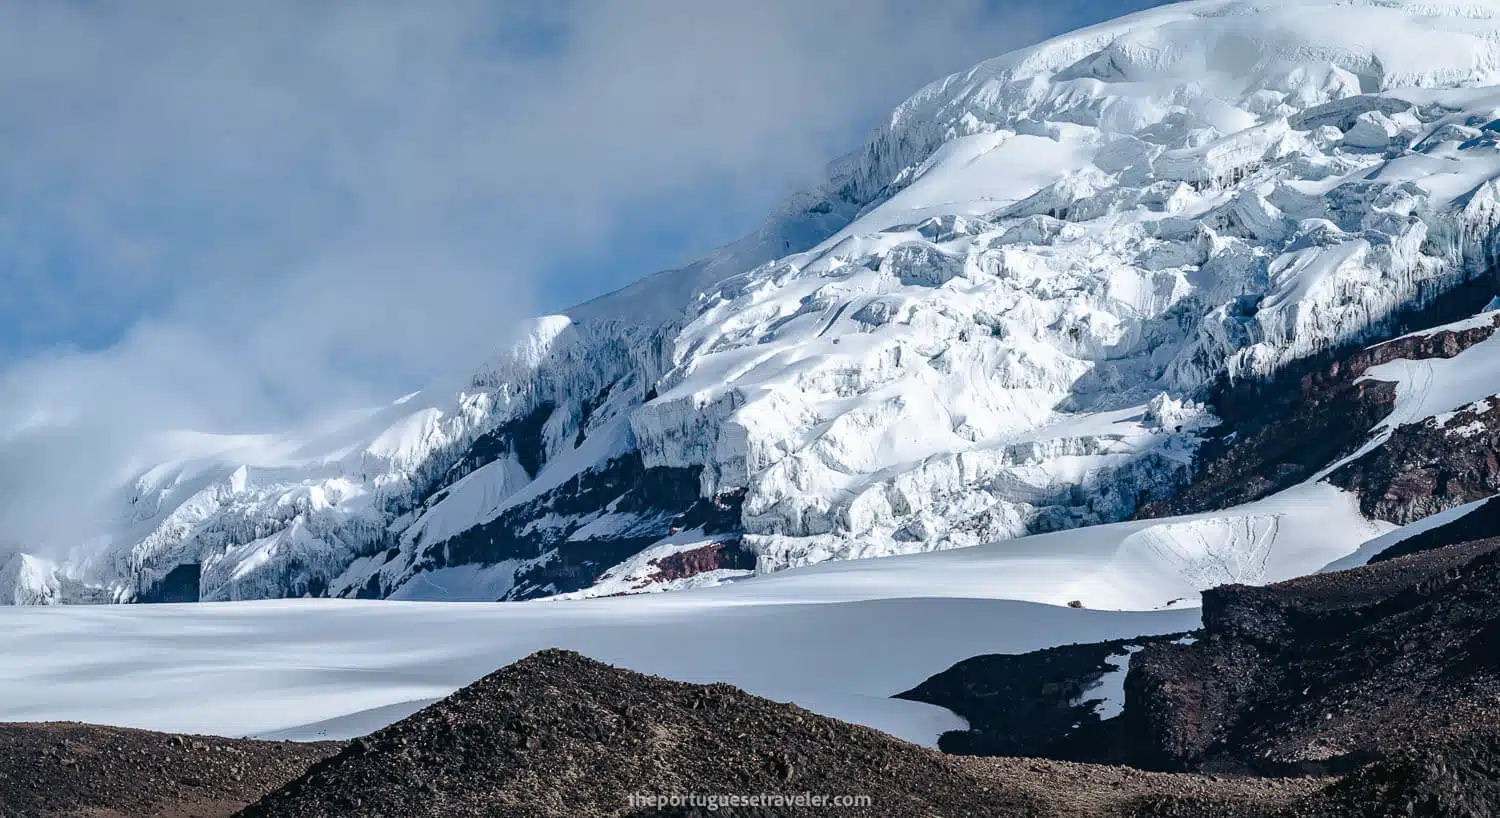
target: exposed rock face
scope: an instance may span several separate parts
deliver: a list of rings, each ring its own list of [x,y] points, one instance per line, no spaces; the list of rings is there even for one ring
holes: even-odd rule
[[[1304,813],[1355,816],[1461,816],[1477,818],[1500,814],[1500,733],[1481,729],[1427,742],[1357,772],[1311,799],[1300,811]],[[1298,809],[1287,810],[1295,815]]]
[[[1457,729],[1500,726],[1500,539],[1491,529],[1486,538],[1389,559],[1349,571],[1315,575],[1268,587],[1224,586],[1204,593],[1203,630],[1195,639],[1140,641],[1124,676],[1124,712],[1109,719],[1061,718],[1057,706],[1087,698],[1078,691],[1099,673],[1098,658],[1120,649],[1115,643],[1065,648],[1017,657],[983,657],[962,663],[903,696],[948,706],[971,718],[972,732],[945,735],[944,749],[1122,762],[1146,768],[1272,774],[1345,773],[1420,741],[1434,740]]]
[[[1231,799],[1217,793],[1150,795],[1134,806],[1131,815],[1158,818],[1354,818],[1388,818],[1392,816],[1428,816],[1450,818],[1486,818],[1500,813],[1500,735],[1487,729],[1425,739],[1389,759],[1375,762],[1314,794],[1280,804]]]
[[[741,546],[738,541],[718,542],[687,551],[677,552],[652,561],[652,566],[657,570],[650,576],[653,580],[663,582],[687,578],[718,570],[745,570],[755,568],[755,557]]]
[[[1500,492],[1500,412],[1492,412],[1486,404],[1468,407],[1441,419],[1434,418],[1397,427],[1382,446],[1330,474],[1329,481],[1359,494],[1362,511],[1366,516],[1402,525]]]
[[[1500,539],[1488,539],[1398,558],[1351,571],[1317,575],[1265,588],[1227,586],[1204,594],[1204,638],[1193,645],[1149,645],[1134,661],[1126,683],[1127,707],[1122,729],[1140,732],[1154,757],[1140,759],[1163,767],[1277,770],[1345,770],[1453,725],[1483,726],[1499,719],[1500,669],[1496,606],[1500,599]]]
[[[1479,312],[1500,290],[1500,282],[1487,275],[1445,294],[1426,306],[1390,318],[1383,343],[1345,346],[1295,363],[1270,377],[1219,382],[1209,404],[1223,423],[1199,451],[1197,470],[1188,486],[1172,498],[1143,506],[1136,518],[1155,518],[1223,508],[1256,500],[1304,481],[1360,449],[1396,406],[1397,385],[1365,376],[1367,370],[1395,360],[1450,359],[1495,335],[1500,316],[1487,324],[1430,332],[1413,332],[1414,328],[1438,326]],[[1381,446],[1332,473],[1330,481],[1356,492],[1366,515],[1402,524],[1500,491],[1485,488],[1497,482],[1492,424],[1500,425],[1500,418],[1472,409],[1441,425],[1431,422],[1399,426]]]
[[[1441,547],[1500,536],[1500,498],[1494,498],[1456,520],[1437,526],[1394,543],[1369,559],[1371,564]]]
[[[1205,639],[1191,646],[1149,646],[1137,657],[1127,681],[1127,719],[1121,729],[1142,731],[1157,758],[1141,760],[1168,767],[1328,770],[1346,769],[1404,746],[1416,736],[1435,733],[1454,725],[1478,726],[1496,721],[1495,695],[1500,692],[1495,616],[1500,574],[1500,540],[1489,539],[1395,559],[1352,571],[1314,576],[1262,589],[1228,585],[1204,596]]]
[[[700,499],[697,469],[645,468],[638,453],[629,452],[594,469],[585,470],[527,502],[513,505],[491,520],[442,539],[426,540],[419,535],[407,546],[391,549],[378,557],[367,579],[349,596],[384,597],[414,577],[454,566],[510,566],[503,582],[495,587],[495,599],[514,600],[575,591],[596,583],[606,571],[676,531],[693,530],[706,535],[725,535],[728,543],[739,533],[739,496],[734,494],[708,499]],[[754,569],[754,560],[728,554],[723,567]]]

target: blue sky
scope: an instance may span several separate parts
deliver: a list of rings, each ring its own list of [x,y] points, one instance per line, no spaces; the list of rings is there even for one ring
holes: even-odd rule
[[[576,0],[497,3],[480,0],[205,3],[194,0],[100,3],[89,0],[14,0],[0,5],[0,470],[43,492],[66,491],[82,473],[127,470],[149,461],[136,444],[157,431],[183,428],[218,433],[271,431],[325,412],[388,399],[487,358],[524,317],[569,306],[681,262],[754,230],[776,200],[817,178],[825,162],[858,146],[866,132],[904,98],[931,80],[1047,36],[1155,4],[1152,0],[754,0]]]

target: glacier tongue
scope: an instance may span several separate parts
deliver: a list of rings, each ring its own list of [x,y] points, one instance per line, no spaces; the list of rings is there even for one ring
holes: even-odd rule
[[[178,565],[200,565],[199,597],[416,594],[412,582],[434,572],[495,597],[582,592],[596,582],[633,591],[658,574],[679,585],[716,581],[760,569],[963,546],[1122,519],[1185,481],[1201,434],[1216,422],[1200,400],[1216,379],[1262,376],[1315,351],[1367,336],[1398,308],[1428,300],[1495,265],[1500,204],[1500,0],[1199,0],[1136,14],[991,60],[918,91],[857,151],[831,165],[826,182],[789,200],[753,235],[698,262],[533,324],[518,345],[445,394],[440,388],[316,434],[238,440],[185,438],[183,458],[140,475],[112,545],[72,571],[123,599],[149,597]],[[1254,578],[1265,520],[1192,527],[1182,570],[1196,575],[1228,559],[1245,561],[1234,576]],[[1139,544],[1158,551],[1186,547],[1166,540]]]

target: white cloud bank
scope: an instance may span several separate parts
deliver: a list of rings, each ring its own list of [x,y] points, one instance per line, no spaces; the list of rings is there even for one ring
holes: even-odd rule
[[[0,5],[0,478],[0,540],[43,551],[62,549],[88,530],[89,512],[129,470],[150,459],[152,434],[163,430],[262,431],[355,403],[380,400],[486,355],[521,314],[592,296],[601,282],[628,283],[612,266],[611,246],[642,230],[668,232],[680,242],[723,240],[753,228],[756,213],[835,154],[856,147],[859,131],[924,82],[1049,33],[1081,8],[1065,3],[901,2],[897,0],[758,0],[733,4],[695,0],[595,0],[566,3],[406,2],[103,3],[21,0]]]

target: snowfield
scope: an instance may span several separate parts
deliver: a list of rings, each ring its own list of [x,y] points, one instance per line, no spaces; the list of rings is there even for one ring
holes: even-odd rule
[[[355,736],[398,719],[501,666],[546,647],[566,647],[607,662],[688,682],[726,681],[756,693],[932,746],[944,730],[963,728],[962,720],[942,708],[887,698],[968,657],[987,653],[1018,653],[1056,645],[1187,631],[1198,627],[1197,592],[1225,581],[1271,582],[1316,570],[1390,527],[1364,521],[1348,496],[1327,484],[1310,484],[1240,509],[1168,520],[1124,523],[943,552],[822,564],[699,590],[597,599],[466,604],[320,600],[0,609],[0,721],[67,719],[167,730],[300,739]]]
[[[981,653],[1026,651],[1061,643],[1180,631],[1196,627],[1196,611],[1110,613],[1001,600],[921,597],[832,602],[726,600],[710,593],[690,592],[584,601],[489,604],[373,602],[316,600],[180,605],[6,609],[0,616],[0,721],[64,719],[177,731],[303,739],[353,737],[400,718],[503,665],[544,647],[567,647],[601,660],[686,681],[727,681],[756,693],[932,746],[944,730],[962,728],[963,721],[942,708],[887,698],[964,658]]]
[[[469,682],[541,648],[564,647],[612,663],[689,682],[727,681],[755,693],[933,746],[940,732],[964,727],[962,719],[939,707],[887,698],[964,658],[982,653],[1027,651],[1060,643],[1183,631],[1197,626],[1197,611],[1123,612],[1076,610],[1008,600],[926,597],[829,602],[804,602],[793,596],[730,600],[708,592],[685,592],[587,601],[461,604],[312,600],[178,605],[8,608],[0,616],[0,721],[69,720],[232,736],[253,735],[304,740],[355,737],[403,717]]]

